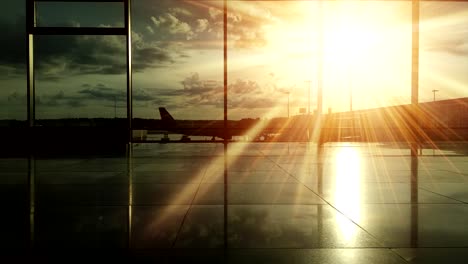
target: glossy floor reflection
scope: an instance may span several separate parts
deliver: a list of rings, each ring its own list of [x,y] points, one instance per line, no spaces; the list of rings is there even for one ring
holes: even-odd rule
[[[61,252],[87,249],[92,251],[117,250],[128,252],[143,260],[181,261],[196,258],[231,262],[274,263],[465,263],[468,252],[468,157],[456,152],[435,152],[424,150],[421,157],[411,157],[408,149],[394,145],[374,144],[328,144],[318,149],[315,144],[295,143],[238,143],[229,145],[225,161],[223,144],[135,144],[131,157],[109,157],[6,159],[0,160],[0,196],[3,202],[4,213],[0,221],[3,230],[0,239],[0,248],[6,252]],[[226,176],[228,185],[223,184]]]

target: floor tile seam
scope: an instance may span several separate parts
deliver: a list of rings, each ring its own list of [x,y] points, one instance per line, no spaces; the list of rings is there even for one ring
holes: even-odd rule
[[[443,169],[438,171],[441,171],[448,172],[457,174],[461,176],[467,177],[468,175],[468,174],[458,171],[454,171],[446,169]]]
[[[445,198],[453,200],[463,204],[468,204],[468,202],[467,202],[460,200],[457,199],[446,195],[444,195],[440,193],[427,189],[423,187],[417,187],[420,189],[434,194],[440,196],[445,197]]]
[[[36,169],[35,173],[40,175],[42,176],[46,174],[47,173],[52,173],[56,174],[61,173],[101,173],[107,173],[111,172],[116,174],[114,175],[118,175],[123,174],[127,172],[127,166],[125,169],[119,170],[115,170],[111,171],[107,170],[100,170],[102,171],[96,170],[77,170],[73,171],[65,170],[58,170],[42,171],[38,172]]]
[[[264,247],[260,248],[238,247],[218,248],[208,247],[204,248],[202,247],[198,248],[194,247],[178,248],[167,248],[163,247],[155,248],[143,247],[141,248],[133,248],[130,250],[166,250],[178,252],[182,251],[189,252],[200,250],[219,251],[226,251],[224,250],[233,251],[247,251],[245,252],[274,251],[278,250],[287,251],[318,251],[341,250],[363,250],[382,251],[380,250],[390,251],[394,252],[395,250],[402,249],[444,249],[442,248],[420,248],[402,247],[398,248],[378,247],[309,247],[299,247],[295,248],[287,247]],[[457,249],[468,249],[464,247],[462,248],[454,248]],[[398,253],[394,253],[400,258],[401,257]],[[166,252],[157,252],[160,253],[168,253]],[[404,258],[403,260],[408,263]],[[445,249],[451,249],[450,247]]]
[[[389,249],[468,249],[468,246],[419,246],[417,247],[389,247]]]
[[[148,207],[178,206],[220,206],[225,204],[216,202],[210,203],[203,202],[185,203],[137,203],[133,202],[131,206],[134,207],[139,207],[143,206]],[[52,208],[75,207],[126,207],[130,205],[128,203],[116,204],[117,203],[109,204],[69,204],[62,204],[58,203],[45,205],[38,202],[37,203],[36,207]],[[317,206],[330,205],[326,203],[257,203],[251,203],[243,202],[241,203],[228,203],[228,206],[294,206]],[[468,203],[359,203],[363,206],[370,205],[465,205]]]
[[[82,173],[87,175],[92,173],[95,174],[105,174],[109,176],[110,177],[122,177],[126,176],[126,171],[72,171],[74,172],[68,171],[64,171],[60,172],[56,171],[52,172],[53,171],[47,172],[37,172],[36,170],[36,175],[40,177],[50,176],[50,175],[63,177],[64,173],[66,175],[71,175],[75,176],[75,174],[79,174],[80,177]]]
[[[381,241],[374,235],[368,230],[365,229],[360,225],[328,201],[318,193],[306,185],[300,182],[295,175],[292,174],[285,170],[284,168],[264,154],[261,150],[257,148],[257,151],[264,157],[270,160],[271,161],[282,170],[287,174],[313,193],[317,196],[332,208],[358,227],[366,233],[378,243],[379,244],[384,246],[383,241]]]
[[[183,217],[172,244],[171,243],[171,248],[175,248],[177,242],[179,238],[179,236],[182,231],[182,229],[189,214],[192,209],[192,207],[198,194],[201,187],[201,185],[204,179],[205,178],[209,167],[207,165],[204,169],[203,175],[201,179],[193,196],[189,206]],[[217,149],[215,148],[214,147],[212,151],[214,151]]]
[[[381,250],[390,251],[391,249],[385,246],[381,247],[368,247],[370,246],[362,247],[355,247],[357,246],[347,247],[339,246],[335,247],[331,246],[313,247],[231,247],[226,248],[229,250],[239,250],[258,251],[281,250],[301,251],[318,250],[376,250]],[[178,250],[191,250],[204,249],[219,250],[223,250],[223,248],[209,247],[178,247],[174,248],[154,248],[157,249],[164,249],[177,251]],[[150,249],[149,247],[144,249]]]
[[[61,203],[45,205],[40,203],[36,201],[36,205],[33,207],[38,208],[90,208],[109,207],[123,207],[128,208],[128,206],[134,206],[127,203],[122,203],[120,204],[116,203],[110,204],[112,203],[95,204],[97,203],[91,204],[85,204],[87,203],[81,204],[59,204]]]
[[[49,186],[107,186],[119,186],[123,185],[128,186],[128,180],[127,178],[127,182],[123,183],[113,182],[115,183],[110,182],[98,183],[100,184],[92,183],[36,183],[35,187],[42,186],[40,187]]]
[[[94,160],[96,158],[91,157],[89,158],[88,158],[78,162],[74,162],[74,163],[68,166],[69,167],[74,168],[72,167],[78,166],[90,161]],[[37,159],[36,161],[35,168],[38,164],[37,163]],[[127,159],[126,157],[125,159]]]
[[[37,209],[61,209],[65,208],[69,209],[88,208],[93,208],[97,209],[102,208],[128,208],[128,204],[126,205],[117,205],[113,204],[115,205],[70,205],[66,206],[60,205],[35,205],[34,207]],[[190,205],[188,204],[148,204],[143,204],[139,205],[132,205],[133,208],[148,207],[186,207]]]
[[[406,263],[411,263],[406,259],[405,259],[403,255],[400,255],[397,251],[392,248],[388,248],[389,252],[391,252],[391,254],[397,257],[401,260],[405,262]]]

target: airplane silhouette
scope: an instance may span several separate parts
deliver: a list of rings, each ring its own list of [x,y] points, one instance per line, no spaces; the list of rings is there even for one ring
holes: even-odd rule
[[[228,121],[228,128],[225,132],[224,125],[224,120],[175,120],[169,112],[163,107],[159,107],[159,111],[161,119],[162,125],[162,130],[166,131],[165,136],[162,140],[169,140],[167,134],[170,133],[178,134],[182,134],[181,141],[189,141],[191,136],[207,136],[211,137],[211,140],[215,140],[216,138],[227,139],[232,139],[232,136],[241,135],[249,128],[244,128],[240,129],[239,124],[240,121]]]

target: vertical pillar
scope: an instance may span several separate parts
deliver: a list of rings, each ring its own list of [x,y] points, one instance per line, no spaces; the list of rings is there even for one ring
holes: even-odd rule
[[[411,184],[411,222],[410,243],[411,247],[418,247],[419,222],[418,191],[419,188],[418,183],[418,157],[412,155],[411,160],[411,173],[410,178]]]
[[[420,130],[418,118],[419,111],[419,10],[420,12],[419,4],[419,0],[412,0],[412,56],[411,89],[411,103],[413,115],[412,115],[416,122],[415,123],[413,128],[412,135],[415,135],[415,142],[412,142],[410,147],[411,151],[411,156],[417,156],[419,147],[418,140]]]
[[[128,196],[128,200],[127,221],[127,245],[129,249],[132,247],[132,226],[133,204],[133,145],[130,143],[127,148],[127,168]]]
[[[223,57],[224,67],[223,65],[224,71],[223,77],[224,97],[224,138],[225,142],[227,142],[228,134],[228,120],[227,122],[228,117],[227,110],[228,100],[227,93],[228,79],[227,48],[228,43],[227,42],[227,22],[228,24],[227,15],[227,0],[224,0],[223,7]]]
[[[132,143],[133,137],[132,125],[133,111],[133,102],[132,95],[133,91],[132,86],[132,38],[131,15],[131,0],[125,0],[124,3],[125,18],[126,40],[126,47],[127,55],[126,53],[127,73],[126,79],[127,83],[127,128],[128,132],[127,147],[127,166],[128,188],[128,199],[127,222],[128,248],[131,248],[132,230],[132,223],[133,189],[133,147]]]
[[[223,0],[223,44],[224,66],[224,74],[223,78],[224,88],[224,208],[223,213],[224,247],[228,249],[228,174],[227,170],[228,164],[227,158],[228,152],[228,124],[227,107],[228,103],[227,98],[228,74],[227,72],[228,68],[227,59],[227,6],[227,0]]]
[[[35,122],[35,83],[34,60],[34,39],[33,30],[36,25],[36,4],[34,0],[26,0],[26,23],[27,45],[27,89],[26,93],[27,97],[27,113],[28,127],[33,127]]]
[[[33,130],[32,130],[35,124],[35,84],[34,61],[34,39],[33,30],[36,25],[37,20],[36,17],[36,4],[34,0],[26,0],[26,20],[27,48],[26,52],[27,56],[27,89],[26,93],[27,101],[27,115],[28,131],[27,135],[28,149],[28,199],[29,231],[29,245],[31,249],[34,248],[35,236],[35,166]]]
[[[318,82],[317,91],[317,115],[319,118],[322,114],[323,102],[323,78],[324,48],[323,49],[324,42],[324,34],[323,30],[324,26],[323,17],[323,0],[320,0],[318,4],[319,4],[318,17],[319,22],[318,35],[318,57],[317,78]]]
[[[317,142],[320,146],[323,142],[322,141],[324,130],[322,122],[323,95],[323,74],[324,52],[324,47],[323,49],[324,41],[324,29],[323,14],[324,10],[323,4],[323,0],[319,0],[318,5],[318,29],[317,27],[318,33],[318,50],[317,55],[318,53],[317,66],[317,109],[315,117],[314,126],[314,134],[312,137],[317,139]]]
[[[127,57],[126,55],[127,63],[127,118],[128,140],[128,144],[131,144],[132,140],[132,120],[133,116],[132,91],[133,93],[132,84],[132,38],[131,15],[131,0],[127,0],[124,2],[125,16],[125,26],[127,33],[126,37],[126,41]]]
[[[412,64],[411,87],[411,103],[413,106],[417,106],[419,102],[419,9],[420,11],[419,4],[419,0],[412,0]]]
[[[35,197],[36,199],[35,192],[35,172],[36,168],[35,163],[35,158],[33,154],[30,154],[28,158],[28,195],[29,200],[28,198],[29,207],[28,205],[29,225],[29,245],[30,249],[33,249],[35,244],[35,206],[36,202]]]

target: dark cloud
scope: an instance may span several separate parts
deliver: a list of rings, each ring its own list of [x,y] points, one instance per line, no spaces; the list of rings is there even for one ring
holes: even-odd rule
[[[21,94],[16,91],[15,91],[11,93],[10,93],[7,98],[7,101],[11,102],[26,101],[26,96],[25,94]]]
[[[126,49],[125,38],[121,36],[35,36],[35,61],[38,79],[55,80],[71,75],[96,74],[122,74],[126,72]],[[0,59],[1,71],[9,76],[23,74],[26,69],[26,38],[24,17],[20,17],[14,22],[0,20],[0,27],[3,37],[0,43]],[[133,63],[135,71],[143,71],[149,68],[163,67],[177,62],[173,57],[180,57],[181,52],[176,50],[169,44],[163,44],[156,42],[146,42],[141,35],[133,33]]]
[[[127,98],[126,95],[126,90],[119,90],[112,88],[106,86],[102,84],[98,84],[93,86],[88,84],[81,85],[86,89],[83,89],[78,92],[82,98],[86,101],[97,101],[102,102],[105,106],[112,107],[116,104],[121,107],[125,107]],[[168,100],[158,93],[158,90],[152,89],[134,89],[132,96],[133,102],[133,106],[136,107],[142,106],[146,107],[150,106],[150,107],[163,105],[167,104]]]
[[[133,9],[138,15],[134,16],[133,50],[133,66],[135,71],[141,72],[149,68],[156,68],[165,67],[187,59],[190,55],[183,51],[189,49],[220,48],[222,44],[222,16],[219,7],[219,3],[211,2],[202,3],[196,2],[158,1],[157,5],[152,1],[143,1]],[[125,38],[121,36],[36,36],[35,41],[35,47],[37,79],[57,80],[70,75],[97,74],[122,74],[126,72],[126,51]],[[0,30],[4,39],[0,43],[0,62],[2,74],[10,76],[24,74],[26,61],[26,49],[25,16],[20,16],[15,21],[0,19]],[[241,13],[234,9],[229,16],[229,38],[235,41],[237,47],[247,48],[254,46],[263,46],[266,42],[262,26],[269,21],[251,14]],[[149,30],[153,33],[143,33]],[[70,27],[74,23],[68,22]]]
[[[86,105],[83,101],[83,100],[76,98],[71,98],[73,99],[69,99],[65,101],[65,104],[71,107],[75,108],[82,107],[86,106]]]
[[[84,97],[84,98],[94,100],[115,101],[124,101],[126,98],[126,93],[123,91],[121,91],[114,89],[106,87],[101,87],[97,86],[92,88],[80,90],[78,93]]]
[[[134,90],[132,98],[136,101],[155,101],[156,99],[155,97],[149,94],[145,90],[137,89],[135,90]]]
[[[57,108],[62,106],[75,108],[79,107],[86,106],[86,103],[80,98],[74,96],[70,96],[66,95],[63,91],[60,91],[54,94],[47,94],[37,95],[35,101],[36,106],[41,107],[53,107]]]
[[[172,64],[176,62],[173,58],[169,51],[156,46],[151,47],[141,47],[134,50],[133,53],[134,58],[132,67],[137,71],[142,71],[148,68],[155,68],[160,67],[167,64]]]
[[[7,65],[16,68],[26,69],[25,65],[26,59],[26,42],[25,21],[25,17],[18,17],[15,21],[7,21],[3,19],[0,19],[0,31],[2,35],[2,40],[0,43],[0,64]]]
[[[41,94],[36,95],[36,99],[35,102],[37,106],[56,107],[64,106],[73,107],[82,107],[94,102],[100,102],[105,106],[114,107],[115,102],[120,104],[118,105],[125,105],[127,99],[126,96],[126,91],[116,89],[108,87],[103,84],[99,83],[95,85],[84,84],[80,87],[84,88],[75,93],[70,93],[68,94],[63,91],[59,91],[55,93]],[[149,91],[142,89],[135,89],[133,92],[133,103],[137,105],[142,104],[150,103],[153,105],[159,105],[167,101],[163,98],[158,98]],[[26,101],[26,95],[15,91],[8,95],[7,101],[11,103]]]

